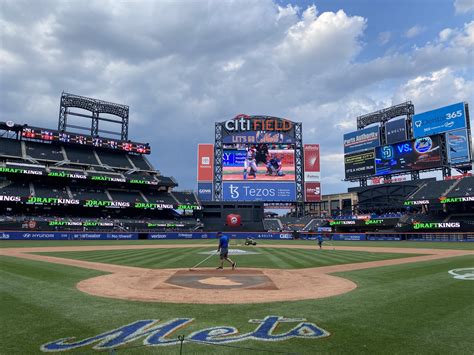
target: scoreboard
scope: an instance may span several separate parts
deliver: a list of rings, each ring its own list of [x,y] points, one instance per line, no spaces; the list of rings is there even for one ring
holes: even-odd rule
[[[149,144],[140,143],[118,140],[108,138],[96,137],[91,136],[57,131],[30,127],[24,127],[21,133],[22,137],[28,139],[32,139],[44,141],[59,142],[71,144],[95,147],[142,154],[151,154],[151,149]]]

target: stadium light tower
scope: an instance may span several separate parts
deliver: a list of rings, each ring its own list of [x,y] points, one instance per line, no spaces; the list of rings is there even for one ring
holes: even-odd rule
[[[58,126],[59,132],[69,132],[71,128],[82,130],[89,131],[91,136],[98,137],[100,132],[118,136],[124,141],[128,141],[129,107],[126,105],[119,104],[67,93],[63,92],[61,96]],[[81,125],[73,125],[68,122],[68,115],[92,119],[90,127],[86,127]],[[109,122],[120,125],[120,131],[99,130],[99,121]],[[76,108],[91,112],[90,115],[71,111],[70,108]],[[107,118],[100,115],[102,114],[109,114],[120,118],[118,119]]]

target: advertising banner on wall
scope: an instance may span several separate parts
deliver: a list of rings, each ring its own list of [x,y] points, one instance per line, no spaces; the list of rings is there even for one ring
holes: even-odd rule
[[[407,140],[407,136],[406,121],[405,119],[400,119],[392,121],[388,121],[385,126],[385,132],[387,144],[391,144]]]
[[[390,145],[382,146],[375,149],[376,155],[376,175],[382,175],[393,174],[425,169],[436,168],[441,166],[441,149],[439,136],[418,138],[412,141],[408,141]]]
[[[363,152],[345,155],[344,159],[345,163],[345,175],[346,179],[350,179],[365,176],[375,175],[375,153],[373,149],[372,150]]]
[[[198,144],[198,170],[197,174],[198,182],[208,182],[213,181],[214,173],[214,144]]]
[[[414,115],[412,121],[413,135],[415,138],[437,134],[462,128],[466,128],[465,104],[462,102],[451,105],[447,106],[430,111]]]
[[[448,160],[450,164],[457,165],[471,162],[470,145],[469,139],[470,139],[468,132],[465,128],[461,130],[452,131],[446,133],[446,140],[448,147]]]
[[[203,201],[212,201],[213,183],[211,182],[198,182],[198,195],[200,200]]]
[[[305,201],[308,202],[316,202],[321,201],[321,193],[320,182],[307,182],[309,183],[305,183],[305,192],[304,190],[305,197]]]
[[[354,153],[360,151],[367,150],[371,148],[374,148],[380,145],[380,131],[378,126],[373,126],[375,127],[370,127],[350,133],[344,134],[344,154]]]
[[[312,182],[320,182],[320,148],[319,144],[304,144],[304,179],[305,183]]]
[[[291,182],[267,183],[269,182],[224,182],[222,186],[223,198],[226,201],[296,201],[296,184]]]

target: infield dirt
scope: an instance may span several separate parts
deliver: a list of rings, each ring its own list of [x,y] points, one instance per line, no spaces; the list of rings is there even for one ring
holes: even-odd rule
[[[227,304],[263,303],[281,301],[291,301],[329,297],[349,292],[357,287],[356,283],[341,277],[329,275],[333,273],[432,260],[465,255],[474,255],[473,250],[422,249],[337,246],[338,250],[364,251],[378,253],[426,254],[421,256],[311,268],[297,269],[280,269],[250,268],[231,270],[200,269],[196,272],[180,269],[151,269],[108,264],[77,260],[34,254],[31,253],[48,252],[139,249],[168,248],[195,248],[196,244],[169,244],[167,245],[129,245],[56,247],[8,248],[0,250],[0,255],[22,258],[98,270],[111,273],[81,281],[77,284],[77,288],[86,293],[97,296],[139,301],[176,303]],[[260,247],[268,248],[314,249],[317,256],[317,247],[306,245],[272,245],[268,244]],[[200,244],[199,247],[214,247],[216,246]]]

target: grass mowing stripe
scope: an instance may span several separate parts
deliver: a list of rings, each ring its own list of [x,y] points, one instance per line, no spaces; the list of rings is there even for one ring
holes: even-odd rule
[[[301,250],[300,254],[299,252],[299,257],[302,259],[307,260],[307,262],[311,265],[319,264],[324,265],[328,264],[330,260],[332,260],[328,254],[327,253],[323,253],[317,250]]]
[[[273,249],[272,252],[283,260],[287,260],[293,264],[293,265],[297,265],[304,268],[310,266],[308,262],[301,259],[298,252],[293,249]]]
[[[292,264],[287,262],[288,261],[284,260],[278,255],[272,251],[269,251],[267,255],[268,259],[275,265],[278,265],[279,268],[293,268]]]
[[[309,249],[261,248],[248,248],[261,255],[230,255],[233,260],[237,262],[240,267],[248,267],[293,268],[303,268],[373,261],[413,256],[416,256],[412,254],[372,253],[368,252],[324,249]],[[144,249],[136,250],[119,250],[76,252],[46,253],[49,255],[82,260],[130,266],[150,268],[190,268],[209,255],[199,254],[200,251],[214,251],[207,247],[197,247],[194,248]],[[202,264],[201,267],[212,267],[218,264],[218,256],[211,258]]]
[[[186,249],[188,250],[179,249],[174,249],[174,252],[167,254],[167,258],[160,260],[160,261],[159,265],[166,264],[173,265],[180,264],[182,268],[183,267],[190,267],[193,265],[190,265],[197,255],[199,255],[198,252],[201,249],[195,248],[191,249]],[[189,259],[184,263],[179,263],[182,261],[186,259]]]

